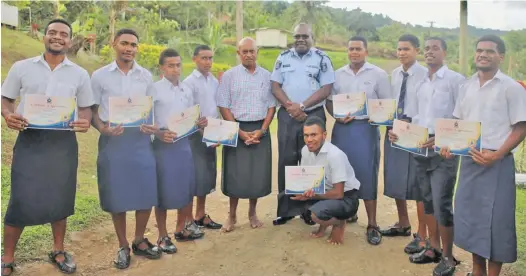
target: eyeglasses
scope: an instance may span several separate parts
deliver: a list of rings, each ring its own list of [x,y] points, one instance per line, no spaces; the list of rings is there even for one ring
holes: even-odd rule
[[[305,40],[309,38],[309,35],[305,34],[296,34],[298,35],[294,35],[294,37],[296,40],[300,39],[300,38]]]

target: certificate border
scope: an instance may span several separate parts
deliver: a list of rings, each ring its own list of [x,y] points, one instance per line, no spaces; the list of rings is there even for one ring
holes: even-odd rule
[[[428,156],[429,148],[425,148],[425,154],[421,152],[424,149],[422,148],[412,148],[400,146],[399,144],[391,142],[391,146],[394,148],[396,148],[402,150],[418,155],[427,157]],[[427,132],[427,139],[429,139],[429,130],[426,128],[425,128]],[[416,125],[419,127],[422,127],[420,126]],[[394,126],[394,121],[393,124]],[[411,124],[410,122],[409,124]]]
[[[349,115],[350,116],[368,116],[368,101],[366,92],[362,92],[360,93],[350,93],[340,94],[338,95],[355,94],[359,94],[363,93],[364,95],[364,107]],[[335,119],[340,118],[346,118],[347,116],[347,114],[335,113],[334,110],[334,101],[333,103],[333,114]]]
[[[326,190],[326,174],[325,167],[323,166],[317,166],[307,165],[305,166],[285,166],[288,167],[297,167],[301,168],[306,167],[311,167],[322,168],[323,170],[323,174],[320,185],[316,188],[313,189],[316,195],[317,194],[325,194]],[[303,194],[306,190],[302,191],[295,191],[287,189],[285,183],[285,194],[288,195],[299,195]]]
[[[30,96],[41,96],[49,98],[62,98],[73,99],[75,103],[75,106],[71,113],[69,114],[68,119],[66,122],[62,121],[47,125],[40,125],[28,123],[28,126],[23,129],[31,129],[52,130],[73,131],[73,129],[69,124],[72,122],[76,121],[78,118],[78,112],[77,97],[54,96],[50,96],[39,94],[29,94],[25,97],[32,95]],[[24,102],[24,114],[26,110],[26,102]],[[67,127],[63,127],[64,122],[65,123],[67,123]],[[61,125],[62,125],[62,127],[57,127]]]
[[[203,134],[202,142],[206,143],[219,144],[225,146],[233,147],[237,147],[238,140],[239,134],[239,122],[236,122],[225,120],[214,118],[215,119],[232,123],[236,123],[237,125],[237,130],[233,138],[229,140],[224,140],[216,141],[208,139],[205,138],[204,131]]]
[[[155,106],[154,108],[153,97],[151,96],[130,96],[127,98],[131,98],[146,97],[150,98],[151,108],[148,113],[146,117],[146,122],[144,122],[144,117],[140,118],[137,120],[132,122],[126,123],[116,123],[111,121],[111,110],[108,106],[108,119],[110,127],[114,127],[120,125],[125,128],[138,127],[139,127],[144,124],[145,125],[154,125],[155,123],[154,114]],[[126,96],[116,96],[118,97],[112,97],[114,98],[126,98]],[[109,99],[108,102],[109,104]]]
[[[174,137],[173,143],[174,143],[186,137],[190,136],[199,130],[199,126],[196,124],[194,124],[194,127],[184,134],[175,138]],[[199,116],[198,118],[202,117],[201,116],[200,106],[201,105],[197,104],[189,108],[188,108],[184,110],[187,110],[196,106],[197,106]]]
[[[457,119],[453,119],[443,118],[444,119],[459,121],[464,121],[474,123],[478,123],[479,125],[479,133],[475,145],[476,143],[476,149],[479,151],[483,150],[482,149],[482,122],[473,121]],[[469,148],[457,149],[450,149],[450,153],[453,155],[462,156],[471,156],[468,152],[472,149],[468,147]],[[441,147],[435,145],[435,147],[434,151],[438,153],[439,152],[440,152]]]

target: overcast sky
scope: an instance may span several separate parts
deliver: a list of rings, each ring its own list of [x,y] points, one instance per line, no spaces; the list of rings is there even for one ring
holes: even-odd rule
[[[460,21],[459,17],[460,5],[458,0],[418,0],[386,0],[382,1],[374,0],[346,1],[336,0],[331,0],[326,4],[335,8],[346,8],[349,10],[359,7],[366,12],[382,14],[386,15],[395,20],[405,23],[417,24],[425,26],[429,26],[428,21],[435,21],[434,26],[439,27],[454,28],[459,26]],[[468,0],[468,24],[480,28],[488,28],[506,30],[511,30],[526,29],[526,0],[521,0],[517,1],[505,0]]]

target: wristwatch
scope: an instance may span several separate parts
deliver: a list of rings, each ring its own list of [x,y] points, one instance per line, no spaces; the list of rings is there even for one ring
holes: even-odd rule
[[[305,107],[303,103],[300,103],[299,105],[301,110],[304,111],[305,109]]]

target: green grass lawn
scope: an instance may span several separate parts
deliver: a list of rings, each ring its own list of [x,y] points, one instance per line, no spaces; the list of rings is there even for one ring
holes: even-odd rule
[[[526,189],[517,189],[517,194],[516,217],[517,234],[518,242],[518,262],[514,265],[516,272],[520,275],[526,275]]]

